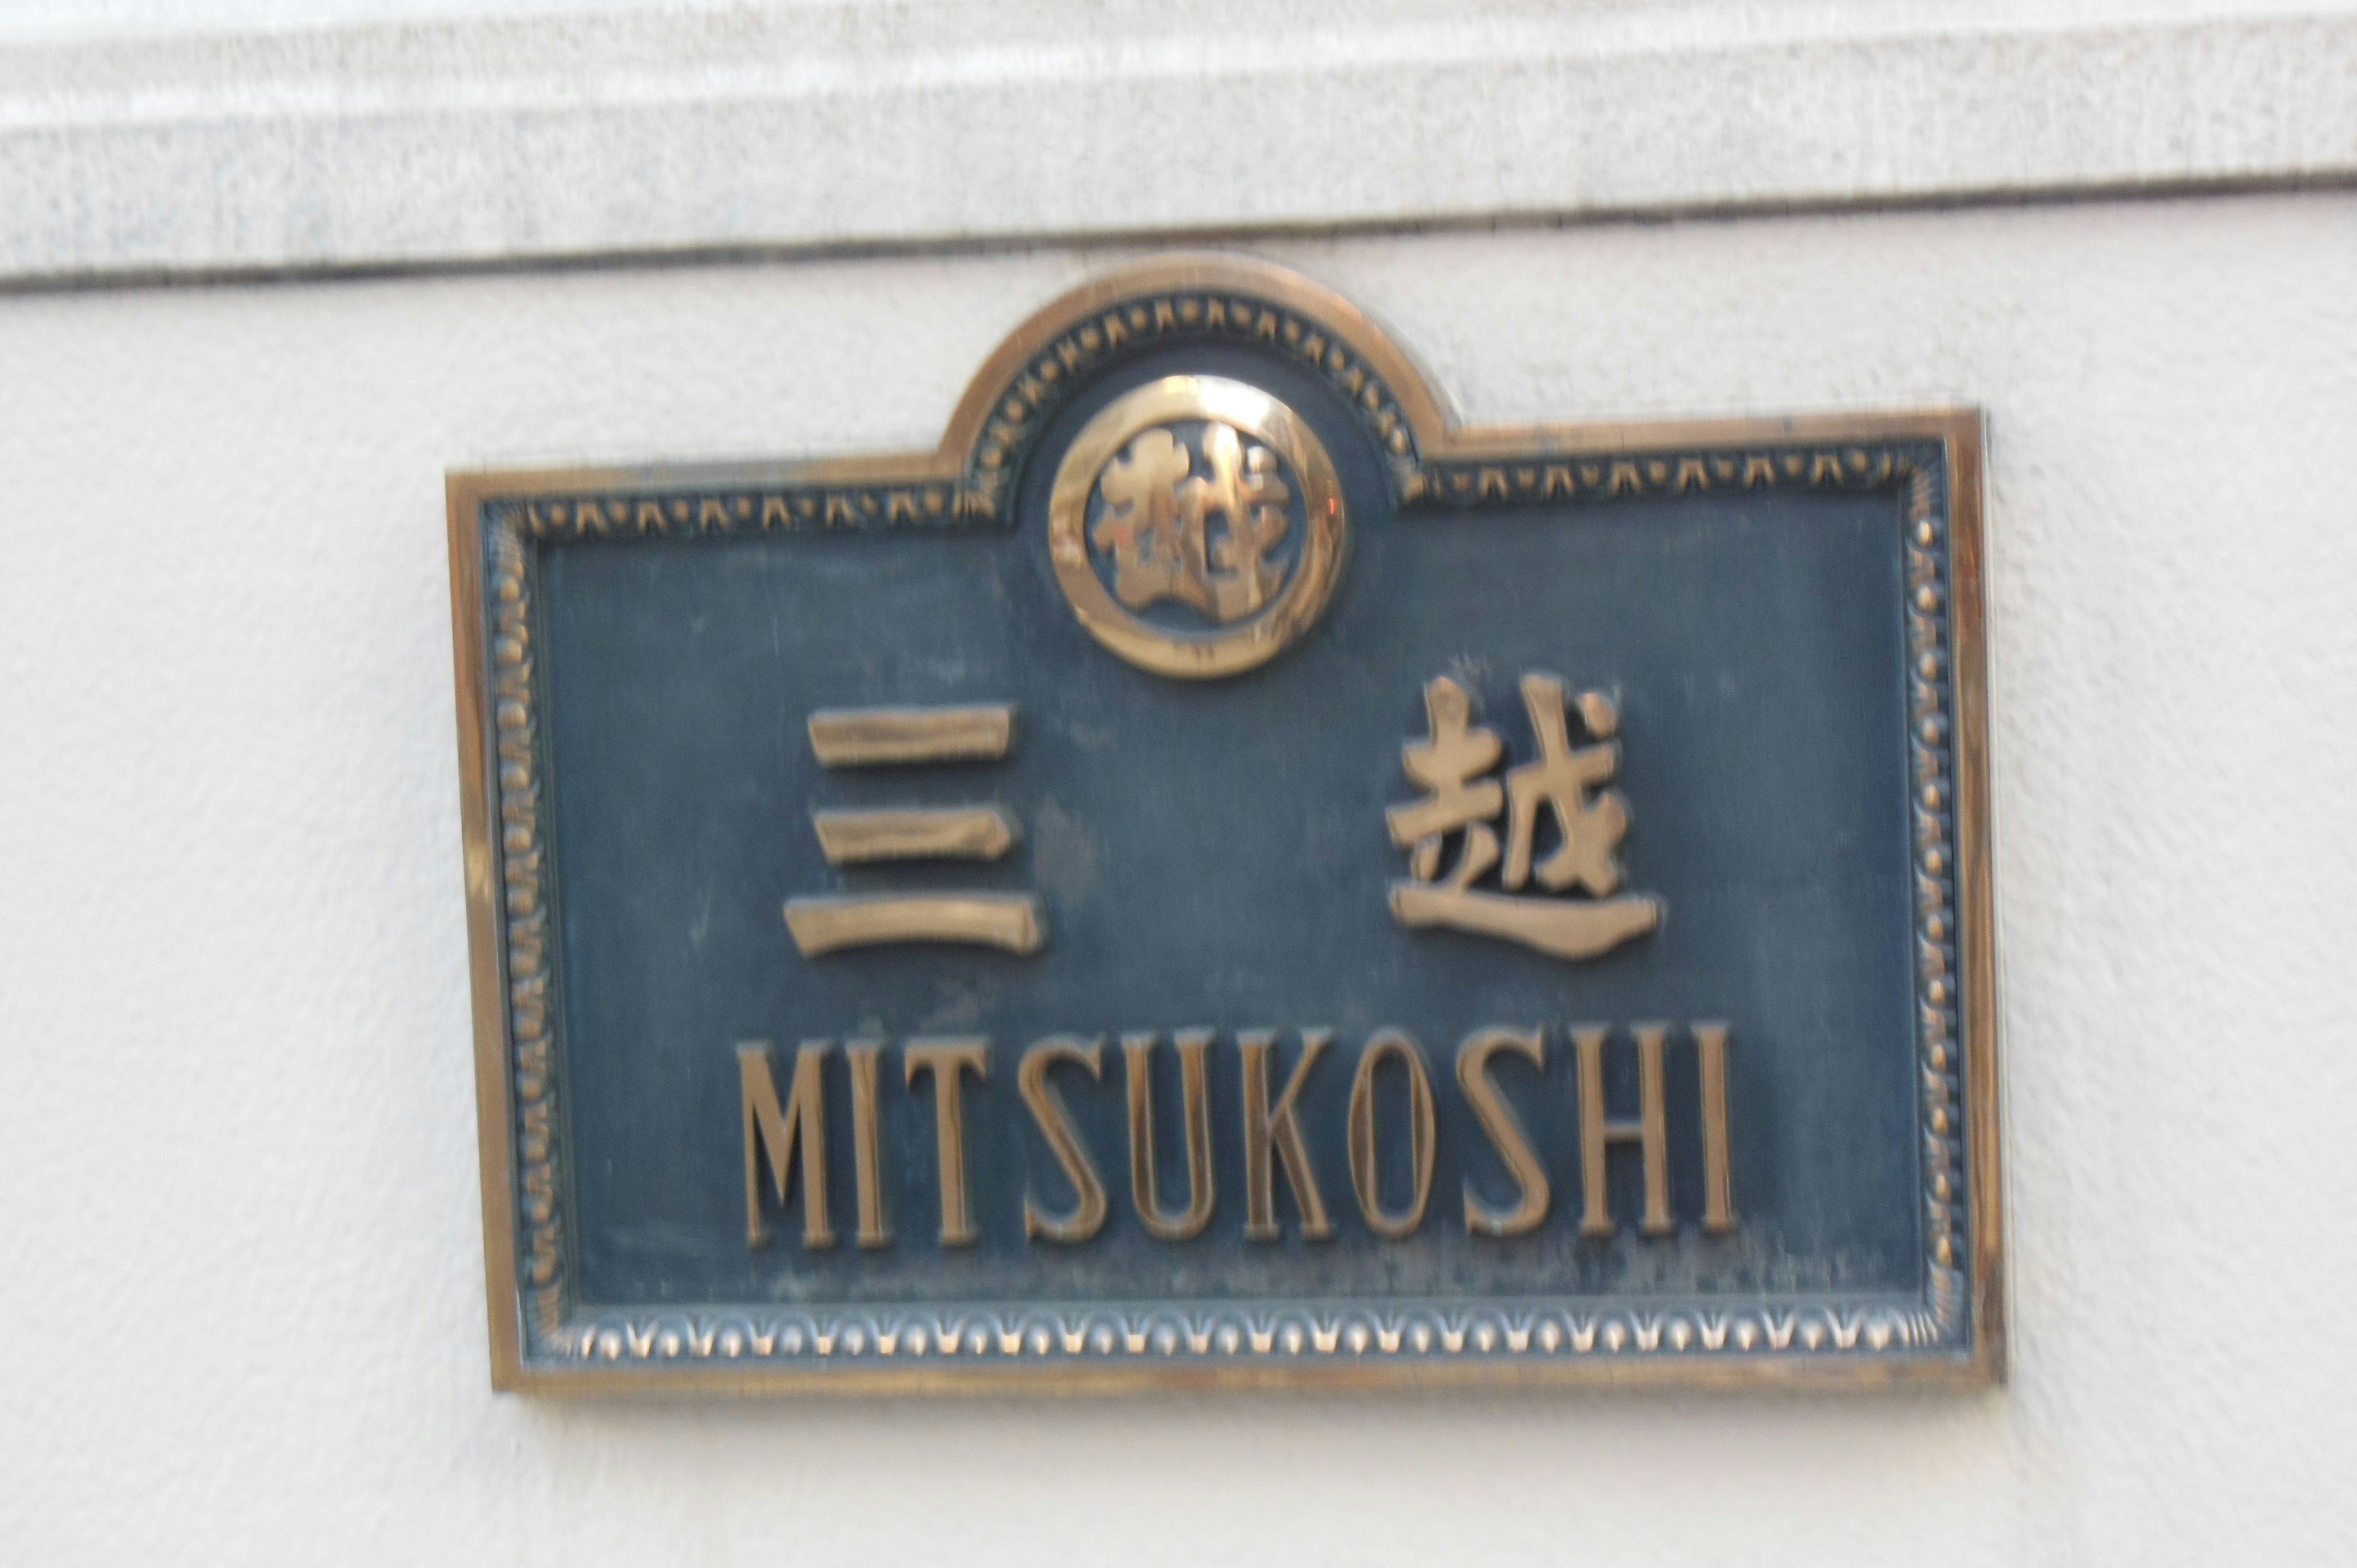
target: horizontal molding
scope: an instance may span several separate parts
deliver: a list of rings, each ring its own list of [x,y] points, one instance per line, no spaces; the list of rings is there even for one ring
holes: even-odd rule
[[[2021,0],[1844,0],[1821,4],[1631,0],[1585,6],[1372,0],[1301,14],[1245,0],[1045,0],[993,7],[931,0],[823,0],[787,7],[406,23],[260,34],[0,43],[0,280],[15,283],[511,263],[610,256],[889,247],[1906,202],[2357,181],[2357,5],[2329,0],[2287,14],[2242,14],[2160,0],[2093,0],[2061,27]]]

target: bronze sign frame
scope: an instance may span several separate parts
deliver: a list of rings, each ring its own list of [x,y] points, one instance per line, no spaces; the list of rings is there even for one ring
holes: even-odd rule
[[[1853,1387],[1991,1384],[2004,1377],[2005,1332],[1988,754],[1982,415],[1968,409],[1779,418],[1461,426],[1392,338],[1341,297],[1285,269],[1238,256],[1188,254],[1134,266],[1071,292],[1026,320],[984,363],[932,451],[809,461],[452,473],[447,487],[456,685],[491,1373],[495,1387],[560,1393],[628,1390],[837,1393],[1594,1384]],[[1272,1303],[1250,1324],[1243,1354],[1222,1354],[1175,1316],[1101,1311],[1050,1326],[1045,1308],[906,1309],[887,1319],[845,1309],[790,1329],[800,1354],[780,1354],[778,1327],[739,1311],[578,1311],[565,1295],[561,1144],[543,962],[548,901],[537,815],[532,679],[520,611],[536,544],[587,536],[748,532],[780,527],[907,526],[1004,516],[1016,472],[1067,386],[1116,349],[1124,331],[1224,336],[1288,353],[1344,393],[1388,457],[1398,504],[1466,506],[1764,486],[1892,488],[1905,498],[1916,870],[1916,975],[1926,1251],[1920,1308],[1598,1308],[1583,1316],[1488,1309],[1330,1322]],[[1945,505],[1900,446],[1928,443],[1945,454]],[[1427,1353],[1399,1354],[1406,1334]]]

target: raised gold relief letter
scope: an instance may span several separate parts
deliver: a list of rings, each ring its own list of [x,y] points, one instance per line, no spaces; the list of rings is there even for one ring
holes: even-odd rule
[[[1401,1240],[1412,1234],[1421,1223],[1429,1197],[1435,1155],[1436,1115],[1429,1079],[1419,1045],[1403,1030],[1384,1029],[1372,1036],[1364,1047],[1354,1079],[1349,1111],[1349,1155],[1353,1185],[1361,1212],[1370,1229],[1385,1239]],[[1398,1057],[1407,1072],[1409,1098],[1409,1149],[1414,1185],[1409,1207],[1396,1215],[1386,1212],[1382,1205],[1375,1144],[1374,1080],[1376,1069],[1386,1057]]]
[[[890,707],[814,711],[806,722],[809,739],[819,763],[831,768],[1000,759],[1008,753],[1012,734],[1014,709],[1010,703],[963,707]]]
[[[785,903],[785,921],[800,953],[813,958],[856,947],[926,941],[988,946],[1021,955],[1035,952],[1044,941],[1044,922],[1038,899],[1034,895],[968,892],[951,894],[898,895],[879,894],[791,898]]]
[[[1318,1056],[1332,1038],[1330,1029],[1303,1030],[1303,1051],[1272,1110],[1268,1091],[1268,1059],[1275,1039],[1275,1031],[1246,1031],[1239,1036],[1242,1061],[1247,1220],[1244,1234],[1248,1240],[1275,1240],[1281,1236],[1274,1215],[1272,1150],[1281,1159],[1302,1219],[1304,1240],[1328,1240],[1333,1232],[1297,1120],[1297,1099]]]
[[[976,1239],[967,1197],[960,1072],[970,1070],[978,1080],[987,1077],[986,1037],[912,1038],[902,1047],[906,1081],[912,1088],[920,1074],[931,1071],[934,1080],[941,1219],[940,1243],[945,1247],[973,1245]]]
[[[1155,1167],[1151,1069],[1152,1057],[1158,1036],[1149,1033],[1125,1035],[1122,1040],[1125,1058],[1133,1198],[1140,1219],[1151,1235],[1165,1240],[1189,1240],[1204,1230],[1212,1215],[1214,1192],[1205,1060],[1212,1037],[1211,1030],[1183,1030],[1176,1036],[1181,1059],[1182,1094],[1189,1197],[1188,1209],[1175,1217],[1167,1213],[1160,1205]]]
[[[1663,1051],[1667,1025],[1644,1024],[1634,1026],[1640,1055],[1640,1118],[1635,1122],[1605,1117],[1602,1058],[1608,1031],[1601,1026],[1583,1026],[1573,1030],[1579,1071],[1579,1107],[1584,1195],[1582,1235],[1606,1238],[1614,1233],[1607,1184],[1609,1144],[1631,1141],[1639,1145],[1644,1180],[1645,1209],[1640,1230],[1650,1237],[1674,1234],[1676,1228],[1668,1205],[1666,1131],[1663,1101]]]
[[[770,1233],[761,1215],[759,1167],[765,1149],[780,1206],[790,1202],[792,1167],[799,1144],[803,1209],[803,1245],[810,1250],[834,1246],[827,1195],[822,1068],[832,1042],[805,1042],[797,1053],[791,1093],[781,1110],[774,1080],[773,1047],[766,1042],[738,1044],[744,1139],[748,1248],[766,1246]]]
[[[877,1072],[877,1059],[884,1047],[880,1041],[854,1041],[845,1047],[850,1069],[856,1181],[858,1223],[857,1244],[864,1250],[888,1246],[892,1239],[884,1208],[881,1177]]]
[[[1544,1221],[1552,1199],[1549,1179],[1531,1147],[1528,1135],[1511,1105],[1504,1101],[1488,1072],[1489,1058],[1501,1050],[1520,1054],[1543,1071],[1544,1064],[1544,1042],[1540,1031],[1493,1027],[1479,1030],[1461,1042],[1455,1070],[1461,1091],[1520,1190],[1520,1198],[1510,1209],[1494,1208],[1480,1199],[1469,1177],[1463,1186],[1465,1224],[1469,1233],[1502,1238],[1526,1234]]]
[[[784,919],[799,952],[811,958],[873,945],[929,942],[973,944],[1025,955],[1038,950],[1046,938],[1040,900],[1031,894],[950,891],[924,893],[879,892],[791,897],[784,906]],[[1011,743],[1014,708],[1001,704],[962,708],[882,708],[821,711],[809,715],[808,736],[820,764],[832,769],[1001,759]],[[945,858],[996,860],[1016,843],[1016,822],[996,806],[813,811],[813,821],[823,853],[831,866]]]
[[[1027,1192],[1024,1209],[1025,1237],[1065,1243],[1083,1242],[1097,1234],[1108,1214],[1105,1189],[1056,1089],[1047,1077],[1049,1068],[1067,1061],[1083,1068],[1092,1079],[1102,1079],[1102,1041],[1058,1035],[1036,1043],[1023,1055],[1017,1073],[1021,1095],[1079,1198],[1071,1214],[1060,1219],[1041,1213]]]
[[[1503,755],[1497,733],[1472,724],[1473,695],[1452,678],[1437,677],[1425,687],[1428,738],[1402,748],[1403,768],[1425,795],[1386,811],[1392,842],[1409,852],[1410,880],[1393,884],[1389,902],[1395,919],[1412,929],[1442,928],[1501,939],[1566,960],[1590,959],[1658,926],[1662,902],[1647,894],[1604,897],[1619,886],[1620,872],[1612,855],[1628,828],[1628,805],[1616,791],[1590,794],[1613,777],[1619,756],[1617,707],[1602,693],[1584,693],[1576,700],[1585,733],[1597,744],[1571,747],[1561,681],[1534,672],[1521,685],[1541,760],[1508,770],[1503,787],[1488,776]],[[1544,807],[1562,839],[1554,852],[1534,863],[1537,823]],[[1551,894],[1583,888],[1596,897],[1552,897],[1521,891],[1534,879]],[[1502,866],[1493,821],[1507,813],[1509,834]],[[1495,867],[1504,892],[1491,893],[1476,886]],[[1442,876],[1442,857],[1450,840],[1458,844],[1455,865]]]
[[[813,811],[812,819],[824,856],[830,865],[937,858],[996,860],[1012,848],[1019,833],[1016,822],[1002,810],[995,806],[939,809],[904,809],[865,811]]]
[[[1692,1025],[1698,1049],[1703,1120],[1706,1207],[1703,1229],[1717,1235],[1734,1231],[1737,1228],[1732,1204],[1727,1147],[1726,1063],[1728,1026],[1721,1021]]]

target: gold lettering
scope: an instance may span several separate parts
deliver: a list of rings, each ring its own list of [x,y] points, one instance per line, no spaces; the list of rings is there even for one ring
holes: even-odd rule
[[[806,727],[812,748],[823,767],[841,768],[956,761],[996,760],[1005,757],[1012,741],[1013,704],[987,704],[962,707],[885,707],[817,711],[809,715]]]
[[[767,1041],[737,1045],[743,1119],[748,1248],[767,1246],[770,1233],[761,1215],[759,1165],[766,1148],[779,1204],[789,1203],[798,1143],[803,1208],[803,1246],[820,1250],[834,1245],[827,1196],[822,1066],[832,1042],[803,1042],[796,1056],[791,1093],[781,1110],[775,1083],[773,1048]]]
[[[1508,770],[1503,787],[1488,776],[1503,753],[1495,731],[1471,724],[1472,695],[1451,677],[1435,678],[1425,689],[1429,739],[1403,746],[1403,767],[1426,796],[1388,809],[1385,816],[1394,844],[1409,852],[1410,880],[1393,884],[1389,901],[1395,919],[1411,929],[1443,928],[1501,938],[1567,960],[1587,959],[1657,927],[1661,901],[1644,894],[1609,899],[1621,875],[1612,854],[1628,829],[1627,802],[1615,791],[1589,794],[1612,778],[1619,757],[1617,708],[1603,693],[1587,692],[1577,699],[1585,735],[1597,744],[1571,747],[1562,682],[1531,673],[1521,682],[1526,711],[1541,748],[1541,760]],[[1542,807],[1561,833],[1562,844],[1534,865],[1534,848]],[[1517,893],[1534,879],[1552,893],[1581,887],[1598,898],[1557,899]],[[1498,837],[1490,824],[1504,810],[1510,832],[1501,865]],[[1458,837],[1457,859],[1444,880],[1440,863],[1446,839]],[[1504,893],[1480,892],[1474,884],[1497,866]]]
[[[948,858],[995,861],[1011,849],[1018,835],[1015,821],[996,806],[959,808],[861,811],[813,811],[813,822],[824,858],[831,865]]]
[[[1211,1030],[1179,1031],[1177,1041],[1181,1061],[1183,1113],[1189,1197],[1187,1210],[1174,1217],[1162,1209],[1157,1188],[1154,1147],[1151,1062],[1158,1036],[1149,1033],[1125,1035],[1122,1040],[1125,1059],[1133,1199],[1140,1219],[1151,1235],[1165,1240],[1187,1240],[1200,1234],[1211,1221],[1215,1196],[1206,1079],[1205,1059],[1212,1039]]]
[[[1692,1025],[1698,1048],[1703,1119],[1706,1206],[1703,1230],[1715,1234],[1730,1233],[1737,1229],[1731,1197],[1727,1117],[1726,1053],[1729,1030],[1725,1022],[1706,1022]]]
[[[1354,1080],[1349,1108],[1349,1155],[1353,1185],[1363,1219],[1373,1232],[1389,1240],[1404,1240],[1419,1227],[1428,1202],[1435,1155],[1436,1114],[1430,1083],[1420,1047],[1405,1031],[1385,1028],[1371,1037],[1362,1050]],[[1382,1206],[1375,1142],[1374,1072],[1386,1057],[1398,1058],[1408,1075],[1410,1163],[1414,1173],[1413,1197],[1408,1208],[1397,1214],[1387,1213]]]
[[[1457,1058],[1456,1075],[1460,1090],[1518,1187],[1521,1196],[1511,1208],[1495,1208],[1480,1199],[1469,1176],[1463,1186],[1464,1219],[1469,1233],[1501,1238],[1526,1234],[1545,1219],[1551,1202],[1551,1185],[1512,1107],[1504,1101],[1487,1070],[1491,1058],[1503,1049],[1522,1056],[1544,1071],[1544,1040],[1540,1031],[1495,1026],[1476,1031],[1461,1043]]]
[[[856,1040],[845,1047],[850,1069],[859,1248],[872,1250],[888,1246],[892,1241],[882,1193],[877,1069],[883,1042]]]
[[[1639,1048],[1641,1107],[1639,1120],[1608,1119],[1604,1109],[1603,1053],[1608,1029],[1599,1026],[1582,1026],[1572,1031],[1578,1059],[1584,1204],[1581,1234],[1591,1237],[1608,1237],[1614,1233],[1607,1187],[1607,1150],[1611,1143],[1632,1142],[1638,1144],[1643,1170],[1645,1206],[1640,1230],[1649,1236],[1669,1235],[1676,1229],[1668,1206],[1666,1136],[1663,1083],[1663,1050],[1667,1025],[1641,1024],[1633,1026]]]
[[[1104,1223],[1108,1208],[1104,1187],[1047,1070],[1057,1064],[1070,1062],[1083,1068],[1092,1079],[1102,1079],[1102,1041],[1059,1035],[1035,1043],[1023,1056],[1018,1069],[1018,1085],[1024,1101],[1078,1197],[1072,1213],[1060,1219],[1042,1214],[1027,1192],[1024,1208],[1025,1237],[1073,1244],[1092,1239]]]
[[[933,1076],[941,1218],[940,1243],[945,1247],[970,1246],[976,1239],[968,1201],[960,1072],[971,1071],[978,1081],[987,1077],[986,1038],[976,1036],[909,1039],[902,1051],[907,1085],[913,1088],[920,1075],[929,1072]]]
[[[1244,1234],[1248,1240],[1275,1240],[1281,1236],[1275,1217],[1271,1151],[1281,1160],[1301,1217],[1305,1240],[1328,1240],[1333,1232],[1296,1117],[1297,1099],[1317,1058],[1331,1038],[1330,1029],[1310,1029],[1302,1032],[1303,1051],[1272,1110],[1268,1090],[1267,1063],[1275,1040],[1275,1031],[1258,1030],[1241,1033],[1247,1220]]]
[[[800,953],[813,958],[854,947],[917,942],[960,943],[991,947],[1023,955],[1037,951],[1044,941],[1045,926],[1039,899],[1031,895],[973,893],[904,895],[874,894],[795,897],[785,901],[784,919]]]

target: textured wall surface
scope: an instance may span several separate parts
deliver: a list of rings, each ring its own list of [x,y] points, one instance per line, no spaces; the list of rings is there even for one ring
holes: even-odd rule
[[[1330,0],[1303,7],[1245,0],[799,0],[794,5],[651,6],[596,17],[540,13],[540,0],[485,5],[522,15],[397,18],[460,0],[311,0],[373,24],[79,38],[7,27],[8,10],[58,0],[0,1],[0,278],[130,277],[546,258],[1064,238],[1101,242],[1187,229],[1263,233],[1331,226],[1919,201],[2008,192],[2179,190],[2236,183],[2357,185],[2357,0]],[[292,0],[200,0],[181,24],[280,20]]]
[[[2357,198],[2313,195],[1296,242],[1264,249],[1357,296],[1481,420],[1980,402],[1992,414],[1996,768],[2015,1353],[2011,1388],[1975,1397],[1216,1397],[1064,1402],[574,1403],[491,1396],[486,1375],[441,489],[444,467],[500,460],[806,453],[927,444],[996,336],[1112,252],[0,296],[0,1541],[17,1563],[2050,1563],[2331,1561],[2351,1539],[2357,1368],[2345,1325],[2357,1260],[2341,1194],[2352,1090],[2357,567]]]

